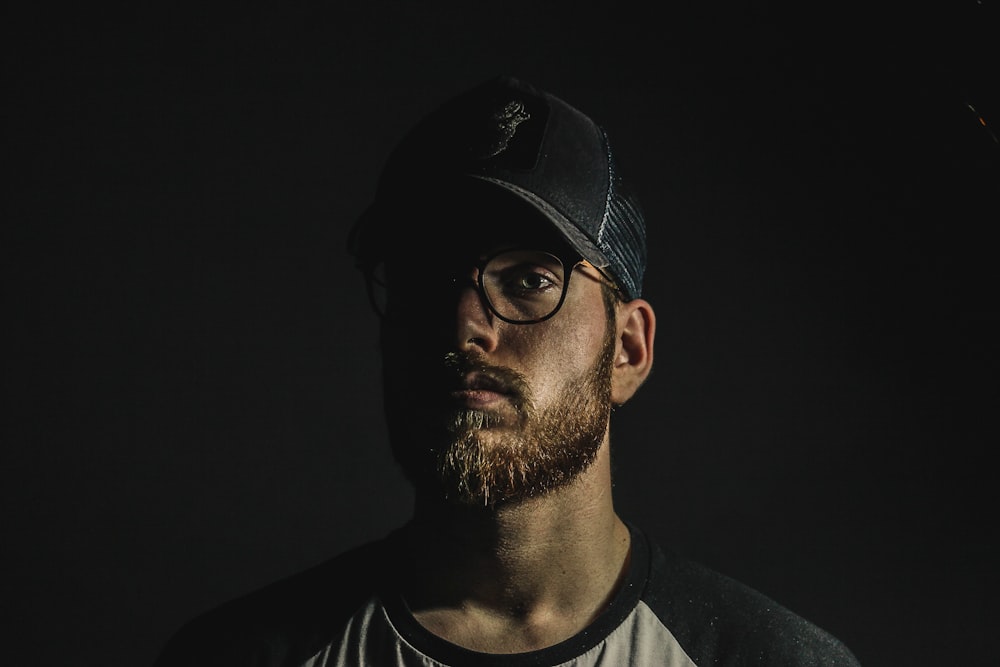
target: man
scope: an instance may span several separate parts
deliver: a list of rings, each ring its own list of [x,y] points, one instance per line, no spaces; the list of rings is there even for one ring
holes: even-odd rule
[[[609,423],[612,410],[630,399],[648,377],[653,361],[655,318],[652,306],[640,297],[646,258],[644,218],[615,165],[604,131],[591,119],[556,97],[511,77],[498,77],[458,96],[419,122],[390,156],[373,202],[350,237],[380,321],[385,410],[393,453],[416,490],[413,519],[385,538],[216,609],[187,625],[167,646],[158,665],[671,665],[857,665],[840,641],[752,589],[658,548],[615,513],[611,481]]]

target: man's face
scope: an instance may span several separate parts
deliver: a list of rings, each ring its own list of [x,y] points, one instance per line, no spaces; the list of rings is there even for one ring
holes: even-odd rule
[[[456,503],[490,505],[540,495],[571,481],[591,464],[606,436],[611,407],[611,368],[615,350],[614,321],[609,319],[597,272],[586,265],[573,271],[562,307],[552,318],[535,324],[511,324],[495,316],[484,303],[474,284],[477,260],[500,247],[512,246],[561,251],[561,242],[535,214],[519,207],[496,209],[485,219],[478,218],[474,235],[456,228],[455,235],[438,243],[408,244],[406,257],[399,257],[397,266],[406,267],[405,313],[390,312],[382,327],[383,371],[386,413],[392,447],[398,462],[417,488],[441,495]],[[469,280],[455,288],[439,289],[436,282],[423,279],[443,262],[460,267]]]

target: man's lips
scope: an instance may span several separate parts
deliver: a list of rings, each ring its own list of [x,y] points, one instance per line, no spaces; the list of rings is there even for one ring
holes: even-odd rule
[[[509,397],[511,390],[499,380],[483,373],[473,373],[464,376],[458,386],[450,392],[452,398],[469,407],[485,405]]]

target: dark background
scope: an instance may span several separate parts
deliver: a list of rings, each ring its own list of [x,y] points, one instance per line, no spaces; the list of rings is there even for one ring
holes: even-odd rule
[[[647,385],[612,423],[619,511],[667,544],[763,591],[842,638],[866,665],[995,665],[997,573],[995,474],[988,451],[997,445],[997,246],[999,159],[995,2],[941,1],[913,3],[695,3],[703,8],[475,3],[420,8],[414,3],[192,10],[173,5],[6,10],[4,22],[4,270],[5,389],[2,456],[4,665],[148,665],[178,624],[208,607],[381,535],[407,518],[411,494],[390,460],[381,419],[374,323],[344,248],[345,230],[367,203],[384,156],[412,121],[443,98],[502,70],[519,75],[585,109],[608,129],[623,169],[642,197],[650,226],[651,259],[646,292],[659,316],[656,368]]]

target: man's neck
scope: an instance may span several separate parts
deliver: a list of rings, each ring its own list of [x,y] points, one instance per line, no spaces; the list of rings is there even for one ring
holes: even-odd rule
[[[606,443],[594,464],[568,485],[539,497],[493,507],[466,507],[418,496],[414,518],[408,529],[410,568],[404,596],[418,621],[435,634],[470,649],[486,652],[520,652],[552,645],[582,630],[605,608],[613,596],[624,573],[629,551],[629,531],[613,510],[609,466]]]

